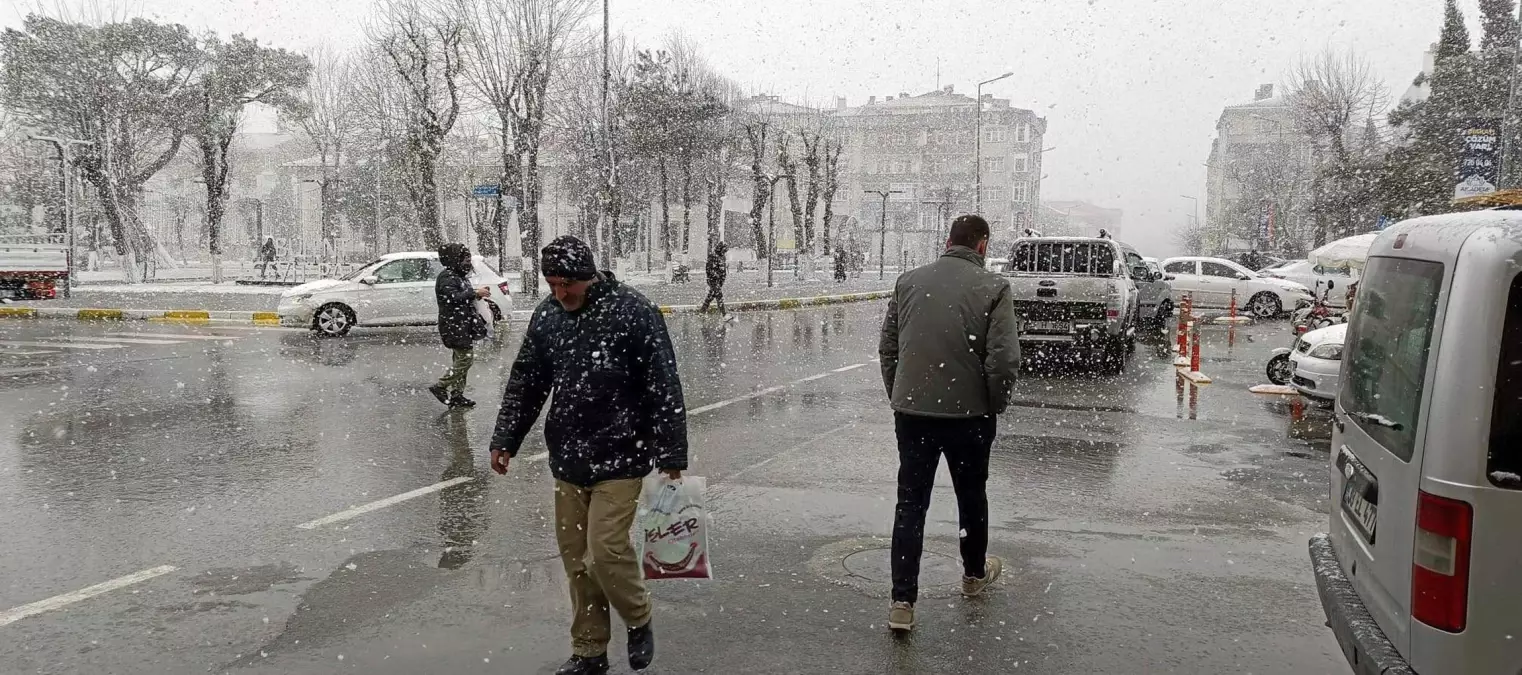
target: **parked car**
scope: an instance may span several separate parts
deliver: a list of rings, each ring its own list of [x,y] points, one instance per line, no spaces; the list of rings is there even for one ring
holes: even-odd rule
[[[66,234],[40,234],[36,235],[0,235],[0,300],[53,299],[59,294],[59,285],[67,289],[69,269],[69,248]]]
[[[1358,278],[1350,267],[1338,268],[1327,268],[1314,264],[1307,260],[1294,260],[1260,271],[1263,276],[1292,281],[1311,289],[1318,294],[1326,288],[1328,282],[1335,284],[1335,288],[1345,289]],[[1327,297],[1328,305],[1335,308],[1346,308],[1345,292],[1336,292]]]
[[[1160,261],[1154,258],[1142,258],[1147,271],[1147,277],[1136,280],[1141,319],[1142,323],[1158,326],[1166,326],[1167,319],[1173,314],[1172,283],[1173,276],[1163,272]]]
[[[324,279],[296,286],[282,294],[277,310],[282,325],[308,327],[322,335],[335,337],[347,334],[354,326],[431,325],[437,323],[437,307],[434,290],[435,281],[442,268],[435,252],[405,252],[388,254],[339,279]],[[489,286],[492,294],[486,299],[496,321],[500,321],[511,313],[512,303],[508,282],[479,256],[473,256],[472,286]]]
[[[1514,675],[1522,670],[1522,613],[1516,610],[1522,587],[1517,565],[1522,549],[1515,527],[1522,518],[1522,263],[1522,212],[1497,210],[1418,218],[1384,229],[1370,249],[1347,334],[1331,439],[1329,530],[1310,539],[1309,554],[1328,623],[1353,669],[1360,673],[1448,673]]]
[[[1291,385],[1304,396],[1324,401],[1335,400],[1338,385],[1347,324],[1337,324],[1307,332],[1298,338],[1289,356],[1293,369]]]
[[[1163,271],[1176,277],[1172,282],[1174,302],[1180,302],[1184,294],[1190,294],[1194,308],[1227,308],[1234,289],[1239,309],[1262,318],[1272,318],[1294,309],[1302,302],[1308,303],[1312,301],[1311,291],[1307,287],[1292,281],[1263,276],[1229,260],[1209,257],[1176,257],[1163,260]]]
[[[1134,350],[1139,313],[1137,279],[1151,279],[1140,255],[1131,247],[1109,238],[1087,237],[1023,237],[1015,241],[1005,277],[1009,280],[1022,346],[1035,350],[1045,346],[1059,346],[1086,353],[1113,373],[1123,371],[1127,354]]]

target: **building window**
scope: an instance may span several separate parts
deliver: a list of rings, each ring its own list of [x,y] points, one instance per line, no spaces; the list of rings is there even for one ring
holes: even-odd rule
[[[1030,141],[1031,131],[1029,123],[1022,122],[1017,125],[1015,129],[1015,141],[1021,143],[1025,143]]]
[[[1006,169],[1005,157],[990,157],[984,159],[984,171],[987,173],[1003,173]]]
[[[1013,189],[1013,201],[1023,203],[1029,201],[1029,188],[1028,184],[1022,182],[1014,184]]]
[[[1030,170],[1029,153],[1018,153],[1013,156],[1013,171],[1019,173],[1027,172]]]
[[[991,127],[985,129],[983,133],[983,143],[1002,143],[1008,141],[1008,129],[1004,127]]]
[[[1009,197],[1007,188],[1002,186],[986,186],[982,188],[983,194],[983,201],[986,203],[991,203],[995,204],[1008,201]]]

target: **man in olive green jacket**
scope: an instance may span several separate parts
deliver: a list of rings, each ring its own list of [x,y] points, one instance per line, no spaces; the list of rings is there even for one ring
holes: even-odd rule
[[[1004,411],[1021,362],[1015,314],[1007,281],[985,268],[984,260],[990,236],[989,224],[977,215],[962,215],[953,222],[946,252],[935,262],[899,276],[883,323],[879,349],[883,379],[894,413],[900,463],[892,549],[893,588],[889,624],[894,631],[913,628],[925,520],[940,456],[945,453],[959,507],[964,596],[977,596],[1001,574],[1002,560],[987,554],[988,522],[986,488],[990,451],[995,436],[997,415]]]

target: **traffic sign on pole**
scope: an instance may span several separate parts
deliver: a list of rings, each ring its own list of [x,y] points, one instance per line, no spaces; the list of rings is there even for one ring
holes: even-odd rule
[[[478,198],[493,198],[499,195],[500,189],[500,185],[477,185],[473,187],[472,196]]]

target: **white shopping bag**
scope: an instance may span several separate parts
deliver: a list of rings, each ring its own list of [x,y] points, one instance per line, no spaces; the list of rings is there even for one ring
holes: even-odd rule
[[[477,299],[474,304],[476,312],[481,315],[485,323],[487,332],[486,339],[494,338],[495,327],[493,319],[493,314],[487,301],[483,299]]]
[[[712,579],[708,545],[709,521],[704,499],[706,481],[703,477],[686,476],[675,482],[658,473],[654,480],[646,482],[640,512],[638,532],[641,564],[644,579]]]

